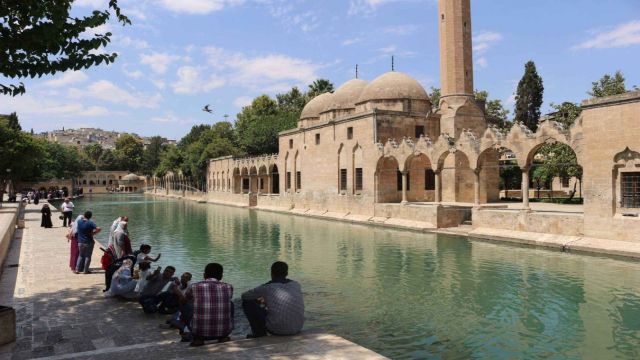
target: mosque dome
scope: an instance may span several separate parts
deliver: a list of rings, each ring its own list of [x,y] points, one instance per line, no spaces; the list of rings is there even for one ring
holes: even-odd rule
[[[130,173],[122,178],[122,180],[129,181],[138,181],[140,177],[132,173]]]
[[[320,114],[327,106],[333,96],[333,93],[322,93],[311,100],[306,104],[302,111],[300,116],[300,120],[311,118],[319,118]]]
[[[389,72],[380,76],[371,82],[365,87],[356,103],[362,103],[370,101],[383,100],[409,99],[414,100],[424,100],[429,101],[429,97],[427,93],[420,83],[406,74],[398,72]]]
[[[361,93],[366,87],[368,83],[366,81],[359,79],[353,79],[346,82],[335,91],[331,99],[327,102],[326,106],[322,111],[338,110],[345,109],[355,109],[355,104],[359,98]]]

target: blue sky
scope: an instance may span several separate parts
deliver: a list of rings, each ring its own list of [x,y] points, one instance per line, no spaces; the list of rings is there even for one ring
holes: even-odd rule
[[[26,81],[27,95],[15,98],[0,96],[0,113],[18,112],[24,128],[38,132],[63,128],[92,127],[179,139],[195,124],[224,120],[224,114],[233,121],[238,111],[255,96],[283,92],[294,86],[304,88],[318,77],[329,78],[336,86],[354,77],[354,64],[359,64],[361,78],[369,81],[390,69],[390,55],[395,55],[396,69],[414,77],[428,89],[439,84],[439,53],[436,0],[134,0],[119,0],[134,25],[125,27],[112,23],[96,32],[111,31],[115,36],[106,51],[120,54],[115,64]],[[491,98],[502,99],[509,110],[513,110],[513,93],[527,60],[534,59],[545,86],[543,111],[547,111],[550,103],[585,100],[591,83],[604,74],[622,70],[627,79],[627,86],[640,85],[640,0],[571,0],[472,0],[472,17],[474,37],[475,88],[489,91]],[[106,0],[76,0],[73,11],[79,14],[106,7]],[[212,104],[213,115],[200,111],[205,104]]]

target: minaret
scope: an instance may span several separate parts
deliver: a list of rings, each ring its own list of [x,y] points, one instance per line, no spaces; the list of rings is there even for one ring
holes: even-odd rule
[[[470,0],[439,0],[439,21],[441,73],[441,97],[463,95],[473,95],[473,68]]]

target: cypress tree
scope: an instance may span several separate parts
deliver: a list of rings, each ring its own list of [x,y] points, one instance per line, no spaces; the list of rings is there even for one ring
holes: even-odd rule
[[[542,78],[538,75],[534,61],[528,61],[525,65],[525,72],[518,85],[516,96],[515,115],[515,120],[522,122],[534,132],[537,130],[538,123],[540,116],[540,108],[543,102],[543,94],[544,90]]]

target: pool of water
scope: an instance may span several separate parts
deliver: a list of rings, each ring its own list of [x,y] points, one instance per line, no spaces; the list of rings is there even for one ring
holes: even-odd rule
[[[134,248],[143,241],[152,244],[154,251],[163,253],[159,265],[174,265],[179,272],[190,271],[200,280],[205,263],[216,261],[225,266],[224,280],[234,285],[236,298],[243,291],[268,280],[269,266],[275,260],[285,260],[290,266],[290,277],[301,283],[305,294],[307,328],[322,328],[392,358],[441,359],[581,359],[640,359],[640,264],[635,262],[475,241],[462,237],[400,231],[245,209],[134,195],[95,195],[75,202],[77,211],[92,210],[97,224],[106,229],[118,215],[125,214],[131,218],[129,227]],[[107,234],[101,234],[97,239],[105,244]]]

